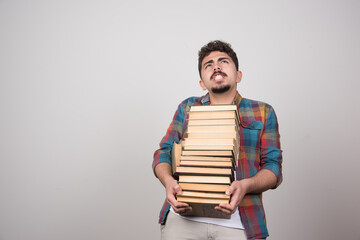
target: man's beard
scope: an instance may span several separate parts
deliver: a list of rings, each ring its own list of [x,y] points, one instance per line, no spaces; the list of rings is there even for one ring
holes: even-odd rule
[[[230,89],[230,85],[221,85],[219,86],[218,86],[211,88],[212,93],[217,94],[225,93],[226,92]],[[213,80],[214,80],[215,75],[219,74],[224,77],[227,77],[227,74],[221,71],[215,71],[212,75],[210,79]]]
[[[211,88],[212,93],[216,94],[220,93],[224,93],[228,91],[230,89],[230,85],[226,85],[222,86],[216,87]]]

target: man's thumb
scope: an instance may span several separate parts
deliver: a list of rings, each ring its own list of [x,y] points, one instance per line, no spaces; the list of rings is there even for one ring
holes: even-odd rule
[[[233,186],[231,186],[226,190],[225,194],[226,192],[226,195],[231,195],[233,192]]]
[[[182,194],[182,190],[180,186],[178,184],[175,188],[176,195],[177,194]]]

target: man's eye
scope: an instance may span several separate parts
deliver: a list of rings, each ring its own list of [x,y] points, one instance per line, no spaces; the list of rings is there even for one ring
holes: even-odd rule
[[[222,60],[222,63],[228,63],[228,61],[226,60]]]
[[[208,64],[204,66],[205,69],[211,66],[212,65]]]

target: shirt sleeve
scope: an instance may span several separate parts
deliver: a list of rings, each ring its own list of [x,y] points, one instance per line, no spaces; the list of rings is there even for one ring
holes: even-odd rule
[[[179,143],[182,138],[184,131],[184,127],[186,116],[185,118],[184,109],[184,102],[182,102],[178,107],[175,113],[172,121],[170,125],[167,130],[166,134],[162,139],[159,145],[159,149],[156,150],[154,154],[152,166],[155,176],[156,176],[155,170],[156,166],[160,163],[165,162],[171,165],[172,163],[171,156],[171,152],[174,142]]]
[[[282,180],[282,152],[280,144],[280,137],[278,124],[276,115],[272,107],[269,107],[267,117],[265,121],[265,126],[261,138],[261,151],[260,153],[261,169],[267,169],[273,172],[277,178],[277,182],[275,188],[281,184]]]

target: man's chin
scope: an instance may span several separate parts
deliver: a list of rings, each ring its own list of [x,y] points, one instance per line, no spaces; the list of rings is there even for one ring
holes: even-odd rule
[[[215,88],[211,88],[211,92],[215,94],[219,94],[224,93],[228,91],[229,91],[230,87],[229,85],[225,85],[227,86],[222,86]]]

